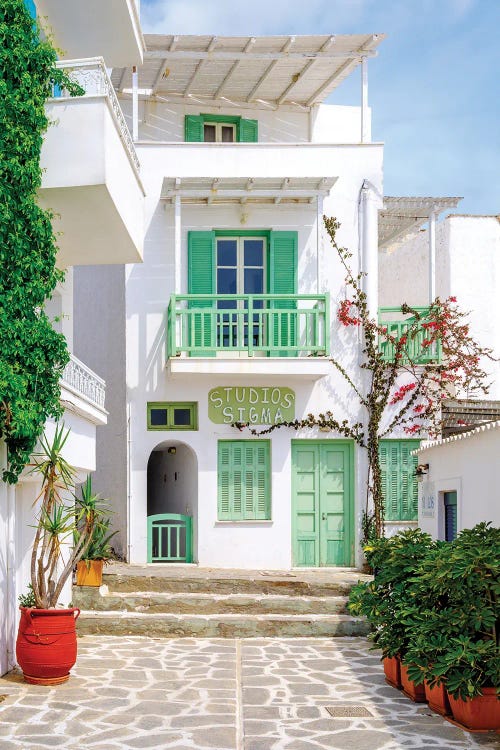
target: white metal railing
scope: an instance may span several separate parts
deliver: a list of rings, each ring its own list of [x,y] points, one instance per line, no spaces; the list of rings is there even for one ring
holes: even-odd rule
[[[85,91],[84,96],[106,96],[113,112],[122,142],[138,175],[140,168],[140,164],[127,123],[105,65],[104,58],[98,57],[85,59],[57,61],[57,67],[64,69],[70,78],[81,86]],[[54,97],[65,96],[65,90],[61,92],[56,91]]]
[[[63,384],[71,389],[78,395],[84,398],[100,408],[104,410],[105,398],[105,381],[71,353],[70,359],[63,372],[61,380]]]

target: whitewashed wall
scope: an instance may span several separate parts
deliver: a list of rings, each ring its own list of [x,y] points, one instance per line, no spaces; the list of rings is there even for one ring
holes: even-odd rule
[[[237,115],[250,119],[259,119],[259,142],[328,143],[359,143],[361,139],[361,107],[338,105],[320,105],[313,107],[310,113],[284,106],[276,110],[249,107],[244,109],[232,107],[211,107],[204,104],[188,105],[168,103],[159,98],[139,101],[139,141],[184,142],[184,115],[212,114],[233,116]],[[122,95],[119,100],[132,133],[132,108],[131,97]],[[371,109],[368,116],[368,139],[370,138],[371,122]]]
[[[457,491],[457,531],[470,528],[482,521],[490,521],[496,526],[500,526],[500,430],[500,425],[492,429],[475,431],[465,437],[419,451],[419,463],[429,463],[429,472],[424,483],[419,484],[419,526],[435,538],[444,539],[444,509],[443,492],[450,491]]]

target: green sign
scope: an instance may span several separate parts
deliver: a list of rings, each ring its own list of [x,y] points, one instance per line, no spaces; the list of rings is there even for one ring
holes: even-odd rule
[[[255,424],[270,425],[295,420],[295,393],[291,389],[283,387],[250,387],[222,386],[211,390],[208,395],[208,414],[211,421],[218,424],[230,424],[236,422]]]

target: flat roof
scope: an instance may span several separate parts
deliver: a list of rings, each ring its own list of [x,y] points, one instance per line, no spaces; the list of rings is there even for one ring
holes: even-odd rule
[[[229,37],[204,35],[169,35],[147,34],[145,38],[146,47],[143,64],[138,67],[138,86],[144,96],[155,96],[185,103],[224,106],[233,103],[240,105],[277,107],[283,105],[307,109],[323,101],[361,62],[362,58],[376,56],[376,46],[385,38],[385,34],[345,35],[272,36]],[[130,90],[132,86],[132,67],[112,69],[112,83],[118,91]]]
[[[379,212],[378,224],[379,234],[379,249],[383,249],[394,243],[404,241],[419,231],[423,224],[427,222],[431,213],[438,214],[445,210],[456,207],[462,198],[458,197],[388,197],[384,197],[383,207]]]

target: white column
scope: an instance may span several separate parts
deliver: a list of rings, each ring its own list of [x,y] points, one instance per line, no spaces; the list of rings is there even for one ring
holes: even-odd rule
[[[428,270],[428,276],[429,306],[433,302],[436,296],[435,260],[436,254],[436,213],[432,212],[429,216],[428,229],[429,247]]]
[[[133,65],[132,72],[132,123],[133,129],[132,138],[135,143],[138,139],[138,78],[137,67]]]
[[[176,194],[174,202],[174,264],[175,294],[181,294],[181,196]]]
[[[361,61],[361,142],[365,143],[370,142],[368,114],[368,81],[367,58],[362,56]]]
[[[366,275],[363,279],[363,286],[366,294],[369,314],[372,319],[378,320],[378,211],[382,206],[382,201],[376,190],[365,181],[361,190],[360,213],[361,269]]]

